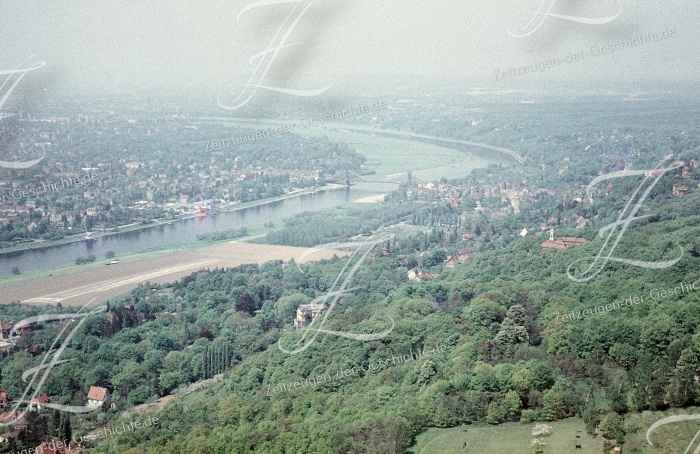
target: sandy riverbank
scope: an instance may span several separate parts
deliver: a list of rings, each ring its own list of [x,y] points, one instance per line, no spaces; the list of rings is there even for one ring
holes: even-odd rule
[[[383,194],[379,194],[358,199],[353,202],[357,203],[382,203],[387,195],[388,194],[384,193]]]

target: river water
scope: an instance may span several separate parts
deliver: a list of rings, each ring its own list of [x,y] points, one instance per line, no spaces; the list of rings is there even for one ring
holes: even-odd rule
[[[398,186],[385,183],[357,183],[348,188],[325,191],[286,199],[236,211],[218,213],[202,218],[193,218],[140,230],[112,235],[89,241],[85,240],[67,244],[36,249],[4,253],[0,253],[0,278],[11,275],[11,269],[16,266],[23,272],[60,266],[74,263],[76,258],[92,254],[102,261],[107,251],[113,251],[117,256],[169,246],[196,240],[197,235],[241,227],[252,228],[268,222],[287,218],[302,212],[323,210],[347,202],[393,190]],[[454,165],[413,172],[412,176],[417,182],[443,178],[457,178],[467,176],[474,168],[482,168],[493,163],[511,164],[513,159],[505,155],[481,150],[469,147],[469,160]]]

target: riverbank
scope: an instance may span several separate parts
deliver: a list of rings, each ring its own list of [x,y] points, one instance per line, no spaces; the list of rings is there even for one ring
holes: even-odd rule
[[[253,207],[260,206],[303,195],[314,194],[321,192],[332,190],[344,189],[347,186],[339,184],[330,183],[323,186],[297,190],[280,196],[248,202],[222,205],[217,209],[222,212],[232,212]]]

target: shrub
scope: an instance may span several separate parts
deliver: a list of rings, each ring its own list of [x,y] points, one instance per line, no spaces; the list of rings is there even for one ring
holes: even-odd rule
[[[536,437],[542,436],[544,435],[548,435],[553,431],[552,427],[545,424],[537,424],[533,427],[532,431],[532,435]]]
[[[520,422],[525,423],[531,423],[536,421],[541,418],[540,417],[539,412],[535,410],[531,409],[526,409],[521,412]]]
[[[619,441],[622,441],[624,437],[624,426],[622,421],[620,417],[617,413],[608,413],[600,425],[600,431],[603,436],[608,439],[615,439]]]

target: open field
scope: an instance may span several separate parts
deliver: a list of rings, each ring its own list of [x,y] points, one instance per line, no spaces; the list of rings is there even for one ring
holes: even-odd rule
[[[303,133],[310,135],[327,136],[350,145],[367,158],[366,167],[375,171],[376,174],[362,177],[366,179],[381,179],[388,175],[402,173],[405,180],[405,172],[431,169],[461,162],[468,158],[465,154],[453,149],[416,141],[379,136],[371,136],[367,134],[337,129],[332,125],[325,129],[310,128]]]
[[[298,259],[307,249],[298,247],[277,246],[247,243],[232,242],[217,244],[199,249],[173,253],[110,266],[98,266],[92,269],[61,276],[53,276],[32,282],[3,289],[0,298],[0,304],[18,300],[30,304],[43,304],[82,305],[94,298],[96,304],[125,293],[142,283],[148,282],[161,284],[177,280],[203,268],[220,268],[233,267],[249,263],[262,263],[266,261]],[[320,251],[309,259],[332,258],[334,254],[341,256],[348,253],[345,251]]]
[[[488,453],[531,454],[533,450],[531,443],[534,437],[530,434],[534,424],[509,423],[496,426],[462,426],[448,429],[432,428],[417,437],[416,445],[406,451],[411,454],[483,454]],[[545,423],[553,427],[553,431],[550,435],[543,437],[546,441],[545,454],[559,454],[569,453],[586,454],[601,454],[603,445],[603,441],[586,434],[583,421],[577,418],[570,418],[565,420]],[[575,449],[576,435],[580,435],[582,449]],[[468,443],[466,448],[462,448],[464,442]]]
[[[362,178],[369,179],[380,179],[387,175],[434,168],[457,163],[465,160],[465,154],[450,148],[438,146],[405,138],[397,138],[350,131],[350,125],[339,122],[319,127],[297,128],[295,132],[306,136],[321,137],[325,136],[337,141],[350,145],[367,158],[366,167],[375,171],[376,175],[369,175]],[[235,123],[257,130],[263,130],[270,126],[279,126],[279,122],[260,120],[232,118],[228,122]],[[387,132],[379,129],[368,128],[370,133],[374,131],[381,132]]]
[[[170,402],[178,399],[173,395],[168,395],[159,398],[154,401],[135,406],[129,410],[122,412],[122,419],[133,419],[142,417],[145,415],[156,413],[162,410]]]
[[[393,137],[435,140],[450,143],[464,145],[486,149],[506,154],[517,160],[520,164],[524,164],[524,158],[517,153],[516,151],[477,142],[453,139],[401,131],[380,129],[361,125],[342,125],[349,130],[373,133],[378,132],[383,134],[387,134]]]

